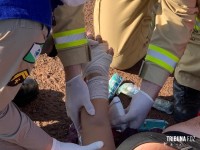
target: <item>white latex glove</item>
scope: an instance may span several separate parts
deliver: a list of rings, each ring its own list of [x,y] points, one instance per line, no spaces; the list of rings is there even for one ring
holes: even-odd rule
[[[77,131],[79,131],[80,128],[79,113],[81,107],[85,107],[86,111],[91,115],[95,115],[95,110],[93,105],[90,100],[89,90],[88,89],[87,85],[82,78],[82,77],[83,76],[79,75],[66,82],[66,97],[67,95],[66,103],[67,113],[69,117],[70,117],[74,124]]]
[[[120,97],[114,97],[110,104],[109,105],[109,116],[111,121],[111,123],[113,119],[114,120],[120,117],[125,115],[125,111],[122,104],[120,99],[118,98]],[[111,126],[117,130],[124,131],[126,129],[127,125],[128,124],[122,124],[115,126]],[[114,125],[112,123],[110,124]]]
[[[92,60],[89,63],[85,64],[82,65],[83,75],[83,77],[85,77],[90,74],[93,73],[98,73],[102,75],[103,76],[108,76],[110,65],[112,61],[112,55],[108,54],[107,54],[106,50],[108,50],[108,44],[106,43],[99,43],[96,41],[90,39],[89,41],[88,39],[89,45],[91,48],[91,56]]]
[[[139,128],[144,121],[150,110],[154,102],[153,100],[149,95],[142,91],[139,91],[138,93],[133,96],[131,102],[127,108],[126,109],[126,114],[115,119],[111,120],[112,125],[126,124],[127,122],[129,127],[135,129]]]
[[[108,76],[109,72],[110,64],[112,61],[112,55],[106,52],[109,48],[108,49],[108,44],[104,42],[100,42],[90,39],[88,39],[88,42],[91,49],[91,56],[92,60],[89,62],[85,64],[82,64],[83,75],[83,79],[84,78],[91,74],[95,73],[99,74],[99,75],[88,80],[86,80],[86,84],[87,83],[90,95],[90,99],[108,99]]]
[[[98,150],[102,148],[103,146],[103,142],[101,141],[95,142],[91,144],[85,146],[81,146],[73,143],[68,143],[60,142],[55,139],[53,139],[53,144],[51,150]]]
[[[74,6],[72,7],[78,6],[87,2],[89,0],[61,0],[61,1],[69,6]]]
[[[86,39],[88,40],[88,44],[92,49],[95,45],[96,47],[99,43],[99,42],[91,39]]]

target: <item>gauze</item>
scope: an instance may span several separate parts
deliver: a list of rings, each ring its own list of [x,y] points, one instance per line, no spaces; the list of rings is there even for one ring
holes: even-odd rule
[[[108,45],[105,43],[100,43],[100,44],[92,46],[91,49],[91,55],[92,59],[91,62],[88,63],[82,66],[83,72],[83,76],[84,78],[93,73],[98,73],[99,75],[90,79],[87,81],[86,82],[88,86],[91,100],[92,99],[98,99],[96,98],[108,99],[108,74],[110,66],[110,64],[112,61],[112,55],[106,53],[106,52],[108,49]]]
[[[108,99],[108,77],[104,76],[97,76],[90,79],[91,80],[86,81],[87,84],[89,89],[90,97],[91,100],[99,98],[104,99]]]
[[[98,73],[103,76],[108,76],[108,74],[111,62],[112,62],[112,55],[106,53],[106,50],[108,50],[108,45],[105,43],[101,43],[97,45],[92,47],[91,50],[91,55],[92,59],[89,63],[82,65],[83,72],[83,76],[84,78],[90,74],[94,73]]]

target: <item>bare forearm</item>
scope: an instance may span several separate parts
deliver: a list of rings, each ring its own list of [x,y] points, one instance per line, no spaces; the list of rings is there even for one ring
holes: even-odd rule
[[[149,81],[143,79],[141,85],[141,90],[148,94],[154,101],[158,95],[159,91],[160,93],[161,87]]]
[[[67,81],[80,74],[81,74],[81,65],[79,64],[77,65],[67,66],[64,68],[65,72],[66,81]]]
[[[95,108],[95,116],[91,116],[87,114],[86,110],[83,108],[81,111],[81,125],[82,129],[81,132],[82,140],[84,145],[91,143],[95,141],[100,140],[104,142],[104,148],[103,146],[102,150],[115,150],[114,140],[113,137],[110,123],[108,115],[108,101],[104,99],[94,99],[96,100],[92,100],[92,102]]]

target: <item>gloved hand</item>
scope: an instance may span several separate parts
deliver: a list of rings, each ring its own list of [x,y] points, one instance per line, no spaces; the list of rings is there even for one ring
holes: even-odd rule
[[[85,107],[86,111],[91,115],[95,115],[95,111],[94,107],[91,102],[90,99],[89,91],[87,85],[82,78],[82,77],[83,76],[79,75],[66,82],[66,93],[67,98],[66,101],[67,113],[69,117],[70,117],[74,124],[77,131],[79,131],[80,127],[79,118],[79,112],[81,107]]]
[[[61,1],[69,6],[74,6],[72,7],[78,6],[85,3],[85,2],[89,0],[63,0]]]
[[[88,45],[89,45],[91,49],[98,45],[99,43],[99,42],[92,39],[88,39],[90,38],[86,39],[88,40]]]
[[[102,148],[103,146],[103,142],[101,141],[95,142],[86,146],[82,146],[72,143],[66,143],[60,142],[55,139],[53,139],[53,144],[51,150],[98,150]]]
[[[152,98],[146,93],[142,91],[139,91],[138,93],[133,96],[131,102],[127,108],[126,109],[126,114],[115,119],[111,120],[111,124],[115,126],[120,124],[124,124],[128,123],[128,126],[131,128],[136,129],[140,127],[140,126],[144,121],[152,106],[154,102]]]
[[[87,83],[90,95],[90,99],[99,99],[97,98],[104,99],[108,99],[108,79],[110,63],[112,62],[112,54],[108,53],[110,49],[108,48],[108,44],[106,43],[100,43],[96,41],[90,39],[89,44],[91,48],[91,56],[92,60],[86,64],[83,64],[82,66],[83,74],[83,78],[84,78],[91,74],[98,74],[98,75],[88,80],[86,80],[86,84]]]
[[[109,105],[109,111],[108,113],[111,121],[116,119],[120,117],[125,115],[125,111],[122,104],[120,99],[118,99],[120,98],[116,96],[116,98],[115,96]],[[118,130],[124,131],[127,127],[127,124],[122,124],[115,126],[111,123],[113,128],[114,128]]]

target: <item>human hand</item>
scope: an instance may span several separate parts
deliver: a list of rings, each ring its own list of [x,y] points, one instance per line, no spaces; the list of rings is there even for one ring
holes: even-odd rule
[[[152,106],[154,102],[152,98],[146,93],[142,91],[139,91],[138,93],[133,96],[131,102],[127,108],[126,109],[126,114],[115,119],[111,118],[111,124],[114,126],[122,124],[128,124],[129,127],[135,129],[139,128],[140,126],[144,121]]]
[[[110,47],[109,49],[109,46],[107,42],[105,41],[103,41],[102,37],[99,35],[95,36],[97,37],[95,39],[92,34],[88,33],[87,32],[88,44],[91,50],[91,56],[92,60],[89,62],[85,64],[82,64],[83,76],[84,78],[88,76],[89,75],[93,74],[97,74],[101,76],[106,76],[108,77],[110,65],[112,61],[112,56],[113,58],[114,53],[113,49]]]
[[[85,78],[87,84],[89,89],[91,101],[93,99],[101,98],[102,99],[108,99],[108,79],[110,64],[112,61],[113,53],[113,49],[111,48],[109,48],[108,43],[102,40],[101,36],[97,36],[95,40],[92,35],[88,35],[88,41],[91,51],[91,56],[92,60],[86,64],[83,64],[82,66],[83,74],[83,78]]]
[[[120,117],[125,115],[125,111],[121,102],[120,98],[116,96],[116,98],[115,96],[109,105],[109,113],[108,111],[109,117],[111,121],[116,119]],[[114,128],[118,130],[124,131],[127,127],[127,124],[122,124],[116,125],[116,126],[111,123],[113,129]]]
[[[54,139],[53,140],[53,144],[51,150],[98,150],[102,148],[104,144],[102,141],[98,141],[85,146],[81,146],[73,143],[69,143],[59,142],[58,140]]]
[[[77,131],[81,130],[80,129],[79,112],[81,107],[85,107],[86,111],[91,115],[95,115],[95,111],[94,107],[91,102],[90,99],[89,91],[87,85],[82,78],[82,77],[83,76],[79,75],[66,82],[66,88],[67,86],[66,93],[67,93],[66,96],[67,96],[66,103],[67,113],[69,117],[70,117],[74,124]]]

